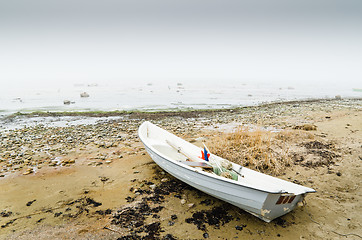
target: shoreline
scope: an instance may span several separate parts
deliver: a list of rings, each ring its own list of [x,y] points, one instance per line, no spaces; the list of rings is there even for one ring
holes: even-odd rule
[[[30,238],[45,239],[54,238],[105,239],[130,238],[132,231],[139,231],[137,235],[157,239],[249,238],[254,239],[339,239],[342,234],[355,234],[361,236],[360,204],[362,197],[359,191],[362,152],[361,148],[362,110],[362,100],[322,100],[282,103],[216,111],[200,111],[189,113],[141,113],[127,114],[122,118],[77,125],[53,126],[39,124],[0,133],[1,141],[0,169],[8,169],[0,173],[0,188],[0,239],[26,239]],[[144,120],[150,120],[196,145],[213,139],[216,135],[239,125],[265,127],[289,130],[304,124],[316,125],[316,131],[307,131],[321,144],[321,149],[305,149],[313,164],[301,160],[300,155],[296,155],[295,162],[277,177],[316,189],[318,193],[307,195],[307,204],[268,224],[235,207],[188,187],[161,170],[146,153],[137,136],[138,125]],[[214,222],[206,218],[211,214],[219,217]],[[140,221],[141,226],[130,225],[133,221]],[[324,146],[334,146],[332,150]]]
[[[194,109],[186,108],[187,109],[163,110],[129,110],[93,111],[94,110],[86,111],[44,111],[22,112],[17,112],[9,115],[5,115],[1,118],[6,119],[13,119],[17,117],[56,117],[71,116],[94,117],[110,117],[114,116],[135,115],[143,116],[154,115],[164,115],[168,116],[173,115],[181,115],[189,113],[215,113],[228,111],[233,110],[238,110],[247,108],[268,107],[276,105],[303,104],[309,103],[328,102],[339,101],[343,102],[348,101],[361,101],[362,98],[358,97],[350,97],[348,98],[343,98],[339,99],[333,98],[316,98],[296,100],[278,101],[273,101],[265,103],[256,104],[256,105],[237,106],[229,108]]]

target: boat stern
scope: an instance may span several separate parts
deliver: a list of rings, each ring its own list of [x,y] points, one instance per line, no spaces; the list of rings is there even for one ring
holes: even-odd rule
[[[282,193],[284,194],[269,194],[269,195],[266,199],[263,206],[260,211],[260,216],[258,216],[258,217],[267,222],[269,222],[276,218],[277,218],[288,213],[296,208],[298,203],[302,201],[305,198],[306,194],[301,194],[297,195],[286,193]]]

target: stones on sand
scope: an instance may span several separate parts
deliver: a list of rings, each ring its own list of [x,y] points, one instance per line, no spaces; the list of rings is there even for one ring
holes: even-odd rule
[[[74,164],[75,162],[75,160],[73,159],[69,159],[67,160],[63,160],[62,163],[63,165],[70,164]]]
[[[32,173],[33,173],[33,169],[29,168],[26,170],[27,171],[22,174],[24,175],[28,175]]]
[[[312,124],[302,124],[304,125],[300,125],[293,127],[293,129],[300,130],[309,131],[313,131],[317,130],[317,126],[316,126]]]
[[[3,217],[10,217],[13,213],[11,211],[3,210],[4,211],[0,212],[0,216]]]
[[[240,225],[242,226],[237,225],[236,227],[235,225],[235,229],[239,231],[243,230],[244,227],[246,227],[246,225]]]

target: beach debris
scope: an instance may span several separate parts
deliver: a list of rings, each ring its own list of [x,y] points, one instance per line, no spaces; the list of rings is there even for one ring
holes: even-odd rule
[[[166,234],[163,238],[163,240],[175,240],[178,239],[171,234]]]
[[[83,206],[86,206],[93,205],[93,207],[97,207],[102,205],[102,203],[98,202],[97,203],[94,199],[87,197],[84,197],[68,202],[67,205],[73,205],[77,203],[79,203]]]
[[[41,219],[37,220],[37,223],[41,223],[44,219],[45,221],[45,218],[39,218]]]
[[[89,97],[89,94],[86,92],[82,92],[80,95],[80,97],[85,98]]]
[[[335,98],[337,100],[341,100],[342,99],[341,95],[336,95]]]
[[[102,216],[106,215],[110,215],[112,212],[112,210],[111,209],[108,209],[104,210],[98,210],[94,213],[100,214],[98,215],[104,215]]]
[[[208,199],[204,199],[206,200],[203,200],[199,203],[207,206],[214,204],[214,200]]]
[[[308,149],[330,149],[334,148],[334,145],[331,143],[323,143],[319,141],[315,140],[316,141],[311,141],[304,144],[304,146]]]
[[[162,230],[160,222],[156,222],[148,224],[146,224],[146,216],[155,215],[152,213],[158,213],[163,207],[161,206],[153,208],[149,206],[146,199],[143,200],[131,205],[127,206],[122,209],[118,210],[113,214],[111,223],[118,226],[122,228],[127,228],[131,232],[133,232],[133,238],[131,238],[131,234],[120,239],[137,239],[141,238],[136,234],[143,232],[147,234],[143,239],[154,239],[159,235]]]
[[[37,200],[35,199],[26,203],[26,206],[30,206]]]
[[[190,203],[186,205],[189,207],[187,208],[191,208],[195,206],[195,204],[194,203]]]
[[[278,218],[277,218],[272,222],[276,223],[274,224],[280,226],[284,228],[285,228],[289,225],[290,225],[287,221],[280,217]]]
[[[312,141],[302,144],[307,150],[307,156],[300,159],[300,164],[303,166],[311,167],[328,166],[335,163],[335,159],[341,157],[341,155],[340,155],[335,152],[335,147],[333,143],[325,143],[315,140],[316,141]]]
[[[0,216],[3,217],[10,217],[13,213],[13,212],[5,210],[4,209],[1,213],[0,211]]]
[[[210,210],[204,210],[198,211],[193,213],[191,218],[187,218],[185,221],[190,224],[192,223],[196,225],[198,229],[203,231],[207,231],[206,224],[210,225],[208,226],[213,226],[217,228],[221,225],[223,225],[229,222],[234,219],[234,217],[228,213],[228,209],[224,206],[216,206],[218,207],[214,207]]]
[[[62,212],[58,212],[54,214],[54,217],[58,217],[63,214]]]
[[[103,184],[103,185],[110,179],[107,177],[103,176],[99,176],[100,180]]]
[[[316,126],[312,124],[302,124],[304,125],[299,125],[292,128],[295,129],[307,131],[313,131],[317,130],[317,126]]]
[[[244,230],[242,229],[248,225],[237,225],[236,224],[235,229],[239,231]]]
[[[3,225],[1,225],[1,228],[6,228],[7,227],[16,221],[16,219],[14,219],[9,221]]]

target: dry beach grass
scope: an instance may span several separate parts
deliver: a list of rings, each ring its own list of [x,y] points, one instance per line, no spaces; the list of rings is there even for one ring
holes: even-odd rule
[[[313,135],[309,133],[295,130],[283,131],[285,130],[275,131],[271,131],[259,129],[253,130],[243,127],[238,127],[236,130],[230,133],[222,133],[217,137],[213,138],[211,142],[209,143],[211,151],[217,155],[236,163],[264,173],[268,173],[274,175],[279,175],[284,172],[285,168],[291,165],[293,154],[290,149],[295,145],[307,139],[313,139]]]
[[[362,235],[361,196],[362,122],[362,100],[335,100],[330,101],[297,102],[218,111],[166,114],[126,114],[117,120],[105,120],[92,125],[53,127],[40,124],[19,129],[1,132],[0,159],[0,239],[206,239],[342,239],[359,239]],[[200,145],[205,142],[212,152],[235,161],[241,161],[242,165],[300,184],[317,189],[317,193],[308,195],[306,199],[307,204],[270,223],[266,223],[237,208],[202,193],[174,179],[154,164],[137,138],[137,127],[145,118],[185,139]],[[233,128],[234,132],[224,130]]]

